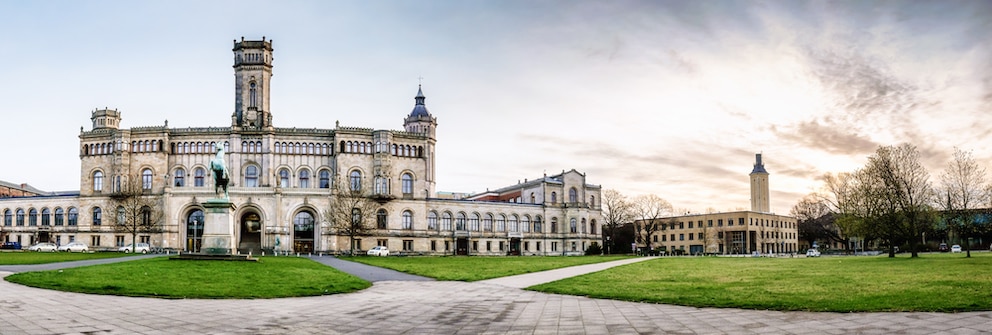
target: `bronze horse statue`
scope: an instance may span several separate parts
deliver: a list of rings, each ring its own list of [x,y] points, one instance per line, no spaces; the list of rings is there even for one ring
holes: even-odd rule
[[[223,190],[223,196],[225,199],[229,198],[228,189],[228,185],[230,180],[229,173],[224,161],[224,149],[222,143],[217,143],[215,147],[217,152],[216,157],[210,161],[210,168],[213,173],[215,184],[215,192],[219,196]]]

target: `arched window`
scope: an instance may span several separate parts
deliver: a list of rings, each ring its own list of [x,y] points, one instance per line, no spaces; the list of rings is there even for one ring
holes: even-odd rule
[[[408,195],[412,195],[413,193],[413,177],[412,175],[408,173],[404,173],[401,177],[402,190],[403,194]]]
[[[344,141],[340,141],[340,147],[339,151],[342,152],[347,152],[346,149],[346,142]]]
[[[462,212],[459,212],[456,217],[455,228],[457,230],[462,231],[466,230],[466,214]]]
[[[309,170],[301,170],[299,173],[299,187],[302,188],[310,188],[310,174]]]
[[[534,222],[534,232],[539,233],[543,232],[543,226],[542,217],[540,216],[536,216]]]
[[[50,209],[46,208],[44,208],[41,213],[41,225],[44,226],[50,226],[51,224],[51,213]]]
[[[70,207],[68,210],[67,225],[70,226],[77,226],[78,222],[78,211],[75,207]]]
[[[590,220],[589,231],[590,234],[594,234],[595,236],[597,229],[596,225],[596,221],[597,220],[594,219]]]
[[[396,154],[397,156],[397,146],[396,144],[392,144],[391,150],[391,154],[395,156]]]
[[[529,215],[525,215],[522,220],[521,223],[521,231],[524,232],[530,232],[530,219]]]
[[[350,189],[353,191],[359,191],[362,189],[361,180],[362,182],[362,177],[361,172],[355,170],[350,173]]]
[[[411,211],[407,210],[403,212],[402,217],[402,229],[413,229],[413,215]]]
[[[374,180],[374,188],[375,194],[389,194],[388,181],[385,177],[380,176],[376,176]]]
[[[484,231],[491,232],[493,231],[493,224],[494,218],[493,220],[493,215],[488,213],[484,216],[483,221]]]
[[[570,219],[570,233],[577,233],[577,222],[575,218],[571,218],[573,219]]]
[[[95,171],[93,174],[93,191],[97,192],[101,192],[103,188],[103,179],[104,175],[103,175],[102,171]]]
[[[5,209],[4,212],[4,226],[12,226],[12,215],[10,210],[9,209]]]
[[[569,203],[576,203],[577,201],[577,191],[574,187],[569,189]]]
[[[514,214],[510,216],[509,225],[509,231],[514,232],[518,232],[520,231],[519,226],[519,217],[515,214]]]
[[[556,217],[553,217],[551,220],[550,232],[552,233],[556,233],[558,232],[557,225],[558,221]]]
[[[499,232],[505,232],[506,230],[506,216],[502,214],[499,214],[496,218],[496,231]]]
[[[280,153],[282,153],[282,147],[280,142],[276,142],[274,146],[275,152]]]
[[[452,226],[452,217],[451,213],[447,212],[443,212],[445,213],[442,213],[441,228],[444,231],[451,231],[453,227]]]
[[[116,223],[118,225],[125,225],[126,223],[126,214],[125,210],[123,206],[118,206],[117,208]]]
[[[581,233],[585,234],[587,231],[587,223],[586,218],[582,218],[581,220],[580,231]]]
[[[551,195],[551,203],[557,203],[557,196],[556,192],[552,192]]]
[[[593,195],[591,195],[590,198],[589,206],[591,207],[595,207],[595,196]]]
[[[388,220],[387,213],[385,209],[379,209],[376,214],[376,217],[377,229],[387,229],[388,225]]]
[[[244,180],[245,187],[258,187],[258,167],[254,165],[248,165],[245,170],[245,175]]]
[[[62,208],[58,207],[55,209],[54,222],[55,220],[54,225],[57,226],[62,226],[64,223],[64,211]]]
[[[478,213],[474,213],[469,219],[469,230],[474,231],[480,231],[480,221],[481,217]]]
[[[352,208],[352,224],[357,226],[362,224],[362,214],[360,209],[358,208]]]
[[[314,224],[315,220],[313,215],[307,211],[301,211],[294,216],[293,225],[294,223],[294,232],[312,232],[314,229]]]
[[[17,209],[16,212],[16,225],[19,226],[24,226],[25,224],[25,214],[23,209]]]
[[[326,189],[330,187],[330,172],[327,170],[320,170],[319,173],[319,187],[322,188]]]
[[[141,218],[140,224],[145,227],[150,227],[152,223],[151,220],[151,208],[148,206],[142,206],[140,210]]]
[[[249,107],[257,107],[257,96],[256,83],[252,81],[249,85]]]
[[[203,187],[205,182],[205,169],[201,168],[202,167],[198,167],[194,169],[194,186],[197,187]]]
[[[147,169],[142,170],[142,189],[145,190],[150,190],[152,187],[152,173],[151,169]]]
[[[38,213],[36,209],[32,208],[29,211],[28,221],[28,225],[31,226],[37,226],[37,221],[38,223],[37,217]]]
[[[428,229],[431,230],[437,230],[438,228],[438,217],[436,212],[432,211],[428,213]]]
[[[101,225],[102,223],[102,209],[99,207],[94,207],[92,211],[92,219],[93,225]]]
[[[175,186],[178,187],[184,187],[185,185],[185,172],[186,171],[181,168],[177,168],[174,172],[174,178]]]
[[[278,173],[279,175],[279,186],[283,188],[288,188],[289,186],[289,171],[286,169],[280,169]]]
[[[186,228],[186,250],[195,252],[199,252],[202,239],[205,219],[203,211],[199,209],[192,210],[187,217]]]

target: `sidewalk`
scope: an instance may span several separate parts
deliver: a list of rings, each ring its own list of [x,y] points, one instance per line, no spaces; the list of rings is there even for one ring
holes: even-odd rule
[[[635,258],[593,264],[581,265],[564,268],[524,274],[479,281],[477,283],[498,285],[515,288],[523,288],[581,275],[600,271],[614,267],[654,259],[658,257],[639,257]]]

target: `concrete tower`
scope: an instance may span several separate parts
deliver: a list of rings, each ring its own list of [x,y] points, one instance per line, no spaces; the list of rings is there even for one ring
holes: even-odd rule
[[[750,174],[751,188],[751,211],[757,212],[770,213],[769,186],[768,178],[769,174],[765,169],[762,162],[762,156],[760,153],[756,155],[756,161],[753,169]]]
[[[272,126],[269,105],[270,82],[272,74],[272,40],[265,41],[264,35],[261,41],[247,41],[242,37],[241,42],[234,40],[234,46],[235,94],[235,111],[232,117],[232,126],[246,128],[266,128]]]
[[[425,190],[427,194],[424,196],[433,197],[436,195],[435,185],[436,181],[435,168],[435,156],[436,134],[437,120],[428,111],[425,104],[425,97],[420,86],[418,84],[418,92],[415,98],[415,105],[412,111],[404,120],[404,129],[408,132],[420,134],[427,137],[427,146],[424,150],[423,156],[426,162]],[[414,190],[419,193],[420,190]]]

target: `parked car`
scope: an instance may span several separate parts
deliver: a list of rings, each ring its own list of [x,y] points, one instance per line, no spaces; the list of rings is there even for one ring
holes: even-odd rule
[[[78,252],[86,252],[89,250],[87,244],[80,242],[72,242],[58,247],[57,251]]]
[[[940,243],[938,247],[938,251],[943,252],[948,252],[949,250],[948,245],[945,243]]]
[[[962,249],[960,245],[953,245],[951,248],[951,252],[954,253],[958,253],[962,252]]]
[[[819,251],[816,249],[808,249],[807,253],[806,251],[806,256],[809,257],[818,257],[821,255]]]
[[[2,246],[0,246],[0,250],[1,249],[19,250],[22,249],[22,244],[21,246],[20,242],[16,242],[10,241],[12,242],[4,242]]]
[[[28,249],[29,251],[33,251],[42,252],[42,251],[49,252],[53,252],[57,251],[57,245],[53,243],[47,242],[41,242],[43,243],[38,243],[29,247]]]
[[[132,252],[145,254],[149,252],[150,248],[149,244],[145,243],[137,243],[136,247],[131,244],[121,247],[117,250],[120,252],[128,253]]]
[[[367,255],[372,256],[388,256],[389,252],[388,248],[384,246],[377,246],[370,249],[367,253]]]

